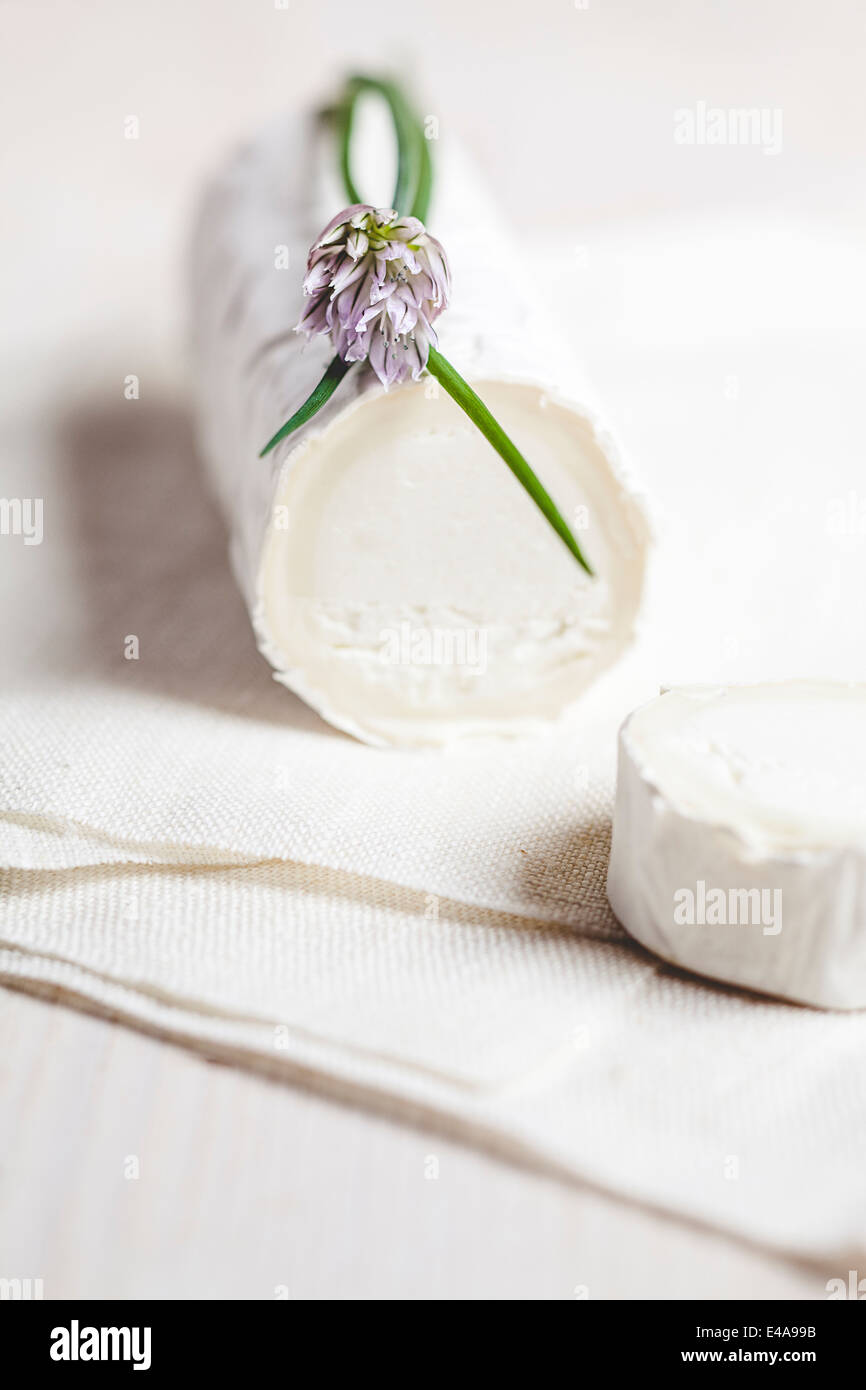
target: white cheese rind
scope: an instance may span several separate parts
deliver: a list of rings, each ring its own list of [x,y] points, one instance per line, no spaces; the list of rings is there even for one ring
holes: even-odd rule
[[[333,175],[334,146],[312,123],[282,120],[244,150],[211,185],[198,218],[193,257],[193,347],[201,451],[229,528],[233,566],[250,612],[260,649],[286,684],[333,724],[373,744],[438,744],[478,733],[518,733],[561,714],[631,641],[643,591],[649,536],[645,513],[571,355],[539,319],[530,282],[460,155],[436,144],[437,192],[428,222],[447,247],[454,273],[453,304],[439,322],[441,349],[483,394],[523,449],[577,532],[599,575],[588,580],[502,462],[449,398],[426,382],[383,391],[368,371],[353,371],[320,415],[263,460],[256,458],[262,444],[305,398],[333,353],[323,339],[307,345],[291,331],[300,314],[304,256],[315,234],[345,200]],[[375,186],[381,131],[365,136],[363,121],[354,154],[366,188]]]
[[[674,964],[709,977],[811,1005],[841,1009],[866,1008],[866,686],[814,681],[793,681],[763,685],[669,691],[632,714],[621,730],[608,896],[619,922],[645,947]]]

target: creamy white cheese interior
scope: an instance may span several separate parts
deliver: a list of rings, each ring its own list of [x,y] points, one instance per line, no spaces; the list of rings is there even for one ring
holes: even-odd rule
[[[677,809],[694,818],[731,829],[761,852],[789,852],[866,844],[866,686],[802,680],[713,690],[701,689],[672,691],[632,715],[624,734],[628,745],[643,773]]]
[[[643,585],[648,537],[643,513],[620,482],[590,424],[579,412],[529,385],[473,382],[554,497],[597,573],[592,580],[582,571],[498,455],[446,394],[423,382],[364,397],[290,455],[281,475],[260,571],[258,624],[276,673],[335,724],[372,742],[438,743],[476,731],[510,732],[558,714],[620,653],[631,637]]]

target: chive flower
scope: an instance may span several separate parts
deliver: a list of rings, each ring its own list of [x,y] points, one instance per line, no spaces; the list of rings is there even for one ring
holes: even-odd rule
[[[296,329],[309,337],[327,333],[344,363],[367,361],[385,388],[410,376],[418,380],[427,365],[431,346],[438,346],[433,322],[448,304],[451,274],[443,248],[416,216],[401,216],[395,211],[356,203],[340,212],[324,229],[311,247],[303,289],[309,301]]]

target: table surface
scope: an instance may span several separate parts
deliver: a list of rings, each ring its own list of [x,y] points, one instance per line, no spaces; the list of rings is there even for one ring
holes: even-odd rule
[[[5,1135],[0,1170],[0,1277],[42,1279],[45,1298],[272,1299],[453,1299],[822,1298],[825,1290],[817,1272],[777,1260],[735,1241],[577,1184],[551,1179],[418,1129],[205,1059],[133,1029],[18,991],[0,989],[0,1134]]]

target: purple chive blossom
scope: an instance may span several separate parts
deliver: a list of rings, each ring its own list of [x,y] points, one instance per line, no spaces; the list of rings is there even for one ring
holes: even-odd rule
[[[385,388],[411,375],[417,380],[426,366],[430,347],[438,344],[432,324],[449,302],[450,272],[443,248],[416,217],[398,217],[397,212],[361,204],[347,207],[328,224],[311,248],[303,289],[309,300],[297,328],[308,335],[329,334],[340,357],[347,362],[368,361]]]

